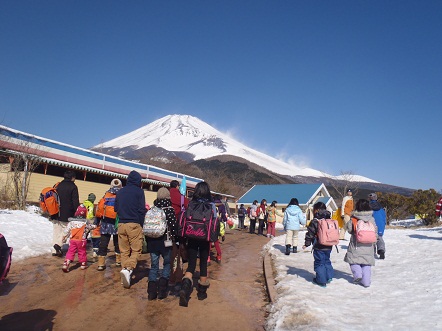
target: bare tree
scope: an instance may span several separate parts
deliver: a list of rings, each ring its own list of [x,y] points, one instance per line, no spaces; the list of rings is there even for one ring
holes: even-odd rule
[[[26,201],[29,189],[30,180],[32,174],[41,162],[42,158],[36,154],[36,150],[41,149],[34,144],[33,145],[31,140],[21,140],[17,147],[14,151],[10,151],[9,156],[11,179],[10,183],[12,192],[12,197],[15,207],[19,209],[24,209],[26,205]]]
[[[323,173],[323,176],[328,179],[328,183],[337,193],[342,200],[346,195],[347,190],[351,188],[353,191],[353,195],[356,195],[359,188],[359,182],[355,180],[355,174],[351,171],[341,171],[339,178]]]

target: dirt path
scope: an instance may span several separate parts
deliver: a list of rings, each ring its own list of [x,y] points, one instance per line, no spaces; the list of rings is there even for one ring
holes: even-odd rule
[[[108,258],[106,271],[102,272],[96,271],[96,262],[86,270],[76,269],[65,275],[61,270],[62,259],[49,256],[42,256],[13,263],[7,282],[0,286],[0,330],[78,330],[82,329],[97,330],[140,330],[148,328],[152,330],[264,330],[265,307],[268,303],[264,285],[261,250],[267,240],[264,236],[251,235],[245,232],[234,230],[226,233],[226,241],[222,243],[223,257],[222,265],[213,262],[209,269],[210,286],[207,300],[197,301],[195,289],[192,293],[188,307],[179,307],[178,297],[171,296],[161,301],[147,301],[147,277],[149,264],[149,254],[144,254],[134,274],[131,289],[124,289],[120,283],[119,270],[112,263],[114,258]]]

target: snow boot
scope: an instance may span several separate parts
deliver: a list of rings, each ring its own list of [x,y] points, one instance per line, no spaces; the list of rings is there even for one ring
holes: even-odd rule
[[[158,286],[157,282],[153,281],[149,281],[148,284],[147,292],[148,294],[148,299],[149,301],[157,299],[158,290]]]
[[[106,269],[105,260],[105,256],[98,256],[98,263],[97,270],[100,271],[104,271]]]
[[[54,244],[53,247],[56,252],[51,254],[53,255],[52,256],[62,257],[63,255],[62,249],[61,249],[60,245],[56,244]]]
[[[379,250],[378,252],[380,260],[381,259],[385,259],[385,252],[383,250]]]
[[[168,293],[168,279],[162,277],[159,279],[158,294],[158,299],[164,299],[167,297]]]
[[[293,252],[293,253],[297,253],[297,246],[295,246],[292,248]]]
[[[115,266],[120,267],[121,265],[121,254],[119,253],[115,253],[115,260],[116,258]]]
[[[286,245],[286,250],[285,255],[290,255],[290,251],[291,245]]]
[[[65,260],[62,267],[62,271],[66,273],[70,272],[69,271],[69,266],[71,261],[69,260]]]
[[[208,289],[210,285],[209,281],[205,281],[207,282],[204,284],[201,283],[199,279],[197,287],[197,294],[198,300],[203,300],[207,298],[207,289]]]
[[[188,302],[190,298],[190,294],[192,290],[192,280],[186,277],[184,277],[182,281],[182,284],[181,289],[179,293],[180,298],[179,303],[180,306],[186,307],[188,306]]]

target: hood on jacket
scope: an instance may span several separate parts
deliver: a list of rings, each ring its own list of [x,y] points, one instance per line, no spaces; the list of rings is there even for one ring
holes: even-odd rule
[[[330,219],[331,217],[331,213],[329,211],[325,210],[320,210],[314,214],[314,217],[318,219]]]
[[[141,181],[142,177],[141,176],[137,171],[133,170],[129,173],[127,180],[127,184],[128,186],[131,185],[139,187],[141,187]]]
[[[287,214],[291,215],[295,215],[300,212],[302,212],[301,208],[299,206],[295,205],[289,205],[286,209]]]
[[[382,205],[376,200],[371,200],[369,203],[370,208],[374,211],[378,211],[378,210],[382,209]]]

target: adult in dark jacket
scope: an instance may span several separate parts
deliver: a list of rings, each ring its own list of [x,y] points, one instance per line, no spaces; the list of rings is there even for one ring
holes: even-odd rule
[[[326,287],[326,284],[331,282],[334,276],[334,270],[330,258],[331,251],[333,246],[326,246],[319,243],[317,236],[319,226],[318,223],[318,219],[330,219],[331,215],[329,211],[326,210],[326,205],[322,202],[316,202],[313,207],[314,219],[309,224],[307,228],[307,232],[305,235],[305,242],[303,249],[313,244],[314,268],[316,276],[313,280],[314,283],[322,287]]]
[[[386,253],[385,243],[383,237],[386,225],[386,213],[382,205],[378,202],[376,193],[369,193],[369,205],[373,212],[373,217],[374,217],[378,232],[378,235],[376,245],[376,249],[380,259],[385,259],[385,251]]]
[[[147,211],[145,205],[146,205],[144,192],[141,187],[141,176],[137,171],[133,170],[128,175],[126,186],[119,190],[116,196],[114,209],[119,218],[118,229],[118,243],[120,248],[122,269],[120,273],[122,283],[125,288],[129,288],[132,273],[136,266],[142,249],[143,237],[142,227],[144,222],[144,218]]]
[[[63,251],[66,252],[68,248],[67,244],[63,245],[62,243],[63,233],[68,224],[68,217],[74,217],[76,210],[80,204],[79,199],[78,187],[75,184],[76,175],[74,171],[68,170],[64,174],[64,179],[58,185],[56,189],[60,200],[60,208],[58,220],[53,220],[53,245],[54,251],[53,255],[59,257],[63,256]]]
[[[157,191],[157,198],[154,202],[154,206],[162,209],[166,215],[167,225],[167,229],[165,234],[158,238],[151,238],[146,235],[147,246],[151,259],[151,266],[148,277],[148,300],[163,299],[167,297],[168,283],[171,272],[172,237],[177,233],[177,222],[175,212],[171,205],[169,189],[162,187]],[[158,275],[161,256],[163,259],[163,269],[161,275],[158,281]]]

